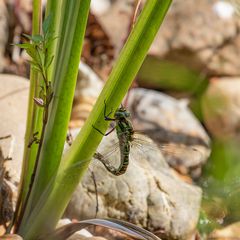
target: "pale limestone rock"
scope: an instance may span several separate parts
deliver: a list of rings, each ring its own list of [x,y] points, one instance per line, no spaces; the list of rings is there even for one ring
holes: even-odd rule
[[[102,164],[95,159],[89,168],[94,172],[97,185],[99,207],[99,211],[97,217],[107,217],[120,219],[132,222],[153,231],[160,229],[164,229],[166,234],[179,239],[186,239],[193,231],[197,224],[201,198],[201,192],[200,188],[188,184],[182,181],[174,175],[168,166],[157,148],[150,149],[142,147],[142,149],[137,153],[130,154],[130,163],[125,174],[116,177],[106,171]],[[68,218],[86,219],[86,218],[95,218],[96,202],[95,190],[89,170],[78,187],[69,205],[65,214]],[[102,143],[98,151],[102,153],[115,143],[117,137],[111,134],[104,138]],[[118,159],[118,152],[115,152],[111,159]]]
[[[4,61],[5,48],[8,40],[8,33],[9,35],[8,28],[8,14],[6,6],[4,0],[0,0],[0,72],[2,72],[5,62],[4,64],[5,59]]]
[[[226,78],[215,78],[211,80],[207,90],[202,99],[202,107],[204,116],[204,120],[207,127],[211,134],[218,138],[225,140],[230,139],[239,139],[240,135],[239,128],[240,130],[240,99],[239,95],[240,87],[240,79],[238,78],[224,77]]]
[[[206,132],[200,123],[187,106],[187,100],[177,100],[165,94],[152,90],[136,88],[131,90],[128,101],[130,111],[135,129],[141,131],[153,139],[160,147],[169,164],[183,174],[189,174],[193,177],[199,177],[201,172],[201,168],[207,160],[210,153],[210,140]]]
[[[0,141],[0,144],[2,148],[4,157],[12,157],[12,160],[7,162],[8,170],[14,182],[18,182],[20,178],[22,158],[23,158],[24,140],[25,129],[26,125],[27,111],[29,82],[27,79],[13,75],[1,74],[0,77],[0,110],[1,108],[0,121],[1,126],[0,129],[0,136],[5,136],[10,134],[12,136],[10,138]]]

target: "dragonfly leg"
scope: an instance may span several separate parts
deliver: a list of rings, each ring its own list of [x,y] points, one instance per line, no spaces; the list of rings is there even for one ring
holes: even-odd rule
[[[115,130],[115,127],[114,127],[108,132],[104,134],[104,133],[93,125],[91,126],[101,134],[104,136],[107,136]]]
[[[112,118],[108,117],[112,114],[113,111],[111,110],[107,115],[106,111],[107,109],[106,102],[104,99],[104,107],[105,105],[104,110],[104,119],[107,121],[114,121],[117,119],[114,118]]]
[[[73,137],[70,131],[67,133],[66,140],[67,143],[70,147],[72,145],[73,141]]]
[[[110,131],[105,134],[105,136],[109,135],[111,133],[115,130],[115,127],[113,127]]]

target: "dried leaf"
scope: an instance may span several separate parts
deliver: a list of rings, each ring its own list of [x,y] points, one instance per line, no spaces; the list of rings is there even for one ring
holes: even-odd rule
[[[33,100],[34,98],[34,101],[38,106],[43,107],[45,106],[44,100],[40,98],[35,98],[34,96]]]
[[[74,223],[68,224],[55,230],[55,231],[49,234],[40,237],[38,240],[48,239],[55,240],[64,240],[66,239],[76,232],[80,230],[89,226],[94,225],[105,227],[116,230],[130,236],[134,237],[135,239],[148,240],[160,240],[160,238],[159,238],[152,233],[137,226],[133,224],[124,221],[112,219],[91,219],[89,220],[85,220]]]

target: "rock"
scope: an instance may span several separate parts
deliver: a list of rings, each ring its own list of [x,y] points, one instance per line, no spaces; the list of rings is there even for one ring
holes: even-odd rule
[[[0,145],[2,148],[4,157],[10,157],[13,159],[7,162],[6,167],[11,179],[11,182],[18,183],[20,178],[21,166],[23,154],[24,142],[24,138],[26,123],[27,112],[28,96],[29,81],[24,78],[12,75],[2,74],[0,77],[0,110],[1,108],[0,121],[1,125],[0,130],[0,137],[11,135],[11,137],[0,141]]]
[[[125,220],[149,229],[150,231],[163,230],[165,234],[178,239],[184,239],[191,234],[197,224],[199,211],[201,200],[201,190],[197,187],[183,182],[173,174],[163,158],[160,151],[156,148],[151,150],[142,148],[141,153],[136,153],[130,156],[130,163],[125,174],[115,177],[105,169],[101,163],[96,160],[92,162],[90,168],[94,173],[97,186],[99,210],[97,217],[114,218]],[[88,171],[81,183],[78,187],[65,213],[66,217],[79,219],[94,218],[96,209],[96,195],[91,173]],[[103,154],[116,140],[114,133],[103,139],[102,143],[98,151]],[[111,159],[118,159],[118,153],[116,152],[112,155]]]
[[[223,77],[225,78],[216,78],[212,79],[208,88],[206,92],[202,98],[202,106],[204,118],[204,121],[207,127],[211,134],[217,138],[225,140],[230,139],[236,139],[238,142],[240,135],[240,99],[239,95],[240,87],[240,78]]]
[[[103,27],[110,38],[117,52],[121,49],[126,38],[129,32],[129,26],[130,28],[132,14],[134,13],[134,4],[135,0],[128,0],[124,1],[119,0],[115,1],[114,1],[109,10],[109,11],[104,14],[96,14],[97,18]],[[115,19],[114,21],[112,20]]]
[[[67,239],[68,240],[108,240],[106,238],[100,237],[85,237],[79,234],[74,234],[74,235]]]
[[[17,19],[17,24],[18,24],[22,27],[24,32],[30,33],[31,31],[31,14],[33,10],[32,7],[31,0],[19,0],[15,7],[15,12]]]
[[[84,40],[84,44],[82,54],[82,60],[88,64],[103,80],[106,80],[112,68],[113,61],[115,53],[114,47],[110,39],[103,26],[99,22],[97,17],[90,12],[89,14],[86,32]]]
[[[76,87],[73,106],[70,125],[70,128],[74,128],[81,127],[87,118],[93,107],[97,98],[101,91],[103,87],[103,83],[101,80],[94,72],[89,66],[84,63],[81,62],[79,66],[79,70],[78,79]]]
[[[5,49],[8,39],[8,14],[6,6],[4,0],[0,0],[0,37],[1,35],[0,40],[0,71],[1,73],[4,67],[4,63],[5,59],[4,57],[5,53]]]
[[[194,1],[186,0],[183,5],[181,0],[175,0],[172,5],[169,12],[166,17],[153,45],[150,50],[150,53],[161,58],[184,64],[185,65],[200,72],[204,69],[204,71],[208,76],[213,75],[239,75],[240,64],[238,60],[240,39],[239,31],[240,21],[236,15],[232,14],[227,18],[222,16],[223,12],[215,11],[221,1],[217,0],[203,0],[196,5]],[[189,24],[189,19],[191,19],[191,24]]]
[[[240,234],[240,222],[236,222],[223,228],[224,229],[218,229],[213,231],[209,236],[210,239],[222,240],[237,239],[239,238]]]
[[[0,149],[0,226],[7,226],[11,220],[13,216],[13,206],[12,199],[13,193],[12,195],[12,190],[8,184],[7,179],[7,175],[5,169],[5,164],[7,160],[5,159],[4,158],[2,154],[1,147]],[[1,232],[0,234],[1,236]]]
[[[106,13],[109,9],[111,5],[111,0],[92,0],[91,3],[91,10],[93,13],[94,14],[101,15]]]
[[[3,240],[22,240],[24,239],[20,236],[15,234],[7,234],[3,236],[1,236],[1,239]]]
[[[189,174],[195,178],[200,176],[201,168],[206,161],[210,153],[209,143],[210,143],[209,137],[199,122],[190,111],[187,106],[187,102],[183,100],[178,100],[159,92],[151,90],[141,89],[132,89],[129,95],[128,102],[129,107],[128,108],[131,113],[133,122],[135,129],[141,131],[152,139],[158,144],[167,160],[169,164],[183,174]]]
[[[220,0],[222,1],[218,1],[213,5],[213,9],[218,16],[219,17],[223,19],[229,19],[233,18],[235,11],[233,4],[232,4],[228,2],[224,1]]]
[[[182,0],[174,0],[165,18],[157,36],[149,52],[149,55],[157,57],[162,60],[168,60],[168,61],[196,71],[200,74],[204,73],[208,76],[218,75],[239,75],[240,71],[240,64],[238,60],[240,46],[240,37],[239,32],[240,22],[239,17],[234,14],[232,3],[218,0],[203,0],[196,4],[191,0],[187,0],[182,3]],[[134,10],[134,0],[125,1],[117,0],[111,6],[109,11],[103,14],[97,14],[98,19],[105,29],[117,50],[121,49],[125,38],[128,34],[132,15]],[[117,21],[112,21],[112,19],[117,19]],[[191,18],[191,24],[188,23]]]

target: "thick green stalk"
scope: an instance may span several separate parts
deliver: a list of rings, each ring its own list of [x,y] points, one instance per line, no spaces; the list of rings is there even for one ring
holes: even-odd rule
[[[24,149],[24,153],[23,160],[21,178],[20,183],[18,200],[16,210],[16,215],[21,211],[22,205],[25,200],[29,185],[37,153],[38,148],[38,144],[32,144],[31,148],[28,147],[29,143],[31,140],[35,132],[41,132],[41,124],[42,110],[38,108],[34,102],[33,98],[38,96],[39,88],[38,88],[40,81],[40,77],[38,73],[31,67],[30,74],[30,84],[28,102],[28,107],[26,129],[25,136]],[[41,0],[33,0],[33,7],[32,30],[32,35],[40,34],[41,25],[42,17],[41,18],[42,13],[41,4],[42,6]]]
[[[55,52],[57,44],[58,41],[60,36],[58,36],[60,24],[59,17],[61,16],[61,12],[62,0],[48,0],[47,3],[45,16],[47,17],[47,16],[51,15],[51,21],[49,29],[49,32],[53,33],[53,36],[57,38],[50,44],[48,51],[50,56],[54,56],[53,62],[52,63],[49,67],[47,71],[48,78],[51,82],[52,73],[55,65],[57,61],[56,60]]]
[[[59,50],[56,54],[56,66],[53,73],[53,83],[54,81],[53,91],[54,95],[47,124],[40,155],[39,164],[31,194],[24,215],[20,228],[20,232],[22,232],[22,228],[29,228],[28,224],[25,224],[32,209],[38,201],[41,195],[48,185],[51,180],[56,174],[60,163],[69,121],[76,83],[81,52],[88,15],[90,4],[90,0],[81,0],[77,1],[73,0],[63,0],[62,8],[61,8],[63,19],[60,26],[58,49]]]
[[[136,25],[133,30],[115,65],[109,78],[94,108],[84,126],[74,142],[72,146],[62,159],[62,163],[58,174],[55,180],[51,181],[43,193],[42,197],[47,197],[37,205],[22,227],[21,232],[26,239],[34,239],[39,229],[43,229],[43,232],[53,229],[61,216],[70,199],[72,194],[89,163],[91,158],[102,138],[102,136],[91,126],[94,125],[104,132],[107,129],[108,125],[104,118],[103,112],[104,108],[104,99],[109,109],[115,110],[119,105],[131,84],[139,69],[156,34],[162,22],[172,0],[149,0],[145,5]],[[25,227],[31,223],[31,228]]]

